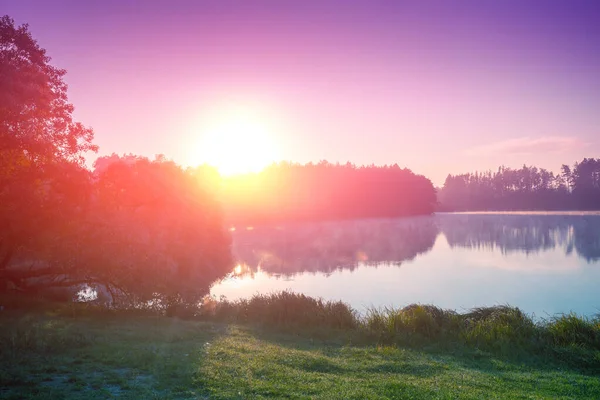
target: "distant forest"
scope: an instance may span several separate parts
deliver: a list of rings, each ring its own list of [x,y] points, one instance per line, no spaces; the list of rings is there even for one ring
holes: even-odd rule
[[[305,165],[286,163],[273,164],[260,173],[227,179],[224,183],[222,195],[223,207],[230,222],[252,224],[283,221],[323,220],[393,217],[434,213],[437,202],[435,190],[430,180],[407,169],[401,168],[397,165],[379,167],[374,165],[357,167],[350,163],[341,165],[323,161],[317,164],[310,163]]]
[[[438,192],[439,211],[497,211],[560,210],[600,210],[600,159],[585,158],[571,166],[563,165],[560,173],[556,174],[543,168],[524,166],[518,170],[502,166],[496,171],[479,172],[456,175],[448,175],[443,186]]]

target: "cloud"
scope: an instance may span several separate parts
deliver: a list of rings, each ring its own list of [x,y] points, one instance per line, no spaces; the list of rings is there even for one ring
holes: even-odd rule
[[[472,156],[509,155],[528,155],[538,153],[560,153],[564,152],[585,146],[586,144],[580,140],[573,137],[550,136],[535,138],[525,137],[510,139],[470,148],[465,150],[465,155]]]

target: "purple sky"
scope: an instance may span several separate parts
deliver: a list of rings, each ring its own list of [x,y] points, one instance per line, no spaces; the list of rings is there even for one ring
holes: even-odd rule
[[[69,93],[79,120],[94,128],[101,155],[124,152],[152,156],[160,152],[184,165],[200,163],[199,137],[203,120],[232,103],[257,110],[269,126],[280,150],[276,158],[300,162],[325,160],[363,164],[397,163],[430,177],[436,185],[442,184],[446,174],[494,168],[501,164],[517,167],[526,163],[557,170],[561,164],[600,155],[600,1],[530,1],[361,1],[150,1],[62,1],[0,0],[0,14],[8,14],[19,23],[29,22],[32,33],[53,59],[53,64],[68,70]]]

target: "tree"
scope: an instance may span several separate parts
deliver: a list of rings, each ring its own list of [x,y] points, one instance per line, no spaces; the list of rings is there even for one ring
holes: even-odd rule
[[[93,131],[72,119],[73,105],[68,102],[66,83],[62,80],[66,72],[49,64],[51,59],[32,37],[26,25],[16,26],[10,17],[6,16],[0,18],[0,283],[11,282],[13,286],[19,286],[26,271],[8,271],[8,266],[17,258],[24,261],[35,253],[46,252],[50,245],[45,239],[64,229],[70,215],[81,210],[75,203],[84,193],[89,184],[89,173],[83,167],[83,154],[88,151],[96,151],[97,147],[92,143]],[[36,271],[29,274],[40,274]]]
[[[202,175],[204,171],[185,171],[172,162],[159,158],[153,161],[143,157],[127,156],[121,158],[113,156],[99,159],[95,162],[93,198],[88,211],[80,222],[79,232],[69,244],[71,258],[80,266],[77,271],[90,285],[99,284],[109,288],[121,300],[129,300],[136,304],[158,299],[191,302],[206,294],[212,282],[223,277],[232,267],[229,233],[223,228],[221,209]]]
[[[572,190],[573,182],[573,178],[570,166],[564,163],[561,167],[561,173],[560,175],[566,187],[569,191]]]
[[[67,161],[82,163],[84,151],[97,151],[97,146],[92,144],[93,136],[92,130],[73,120],[72,115],[74,108],[68,101],[66,83],[62,80],[67,71],[55,67],[49,64],[51,60],[32,37],[26,24],[16,28],[11,17],[5,16],[0,19],[0,136],[3,153],[11,151],[12,161],[17,158],[37,165],[50,162]]]
[[[600,159],[585,158],[580,162],[575,164],[572,170],[571,178],[573,187],[573,195],[575,196],[578,207],[582,209],[598,209],[600,206]]]

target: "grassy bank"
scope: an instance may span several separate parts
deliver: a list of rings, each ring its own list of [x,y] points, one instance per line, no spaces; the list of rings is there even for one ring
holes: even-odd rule
[[[598,321],[567,316],[536,324],[516,309],[505,307],[478,309],[461,315],[427,306],[412,306],[399,310],[377,311],[361,318],[341,303],[330,303],[287,293],[237,302],[209,302],[193,316],[186,312],[187,319],[144,314],[139,312],[111,311],[74,306],[41,312],[3,311],[0,316],[0,398],[210,398],[221,399],[276,398],[373,399],[396,398],[476,399],[485,398],[600,398]]]
[[[475,308],[463,314],[429,305],[412,305],[397,309],[370,310],[366,315],[360,315],[343,302],[328,302],[289,292],[281,292],[269,295],[258,295],[251,298],[232,302],[228,301],[209,302],[194,314],[196,318],[221,322],[251,324],[273,328],[282,331],[304,331],[329,337],[333,334],[361,344],[397,345],[421,348],[430,347],[445,350],[459,346],[488,352],[505,357],[541,357],[600,373],[600,319],[583,317],[574,314],[558,315],[545,320],[535,321],[516,307],[502,306]]]

